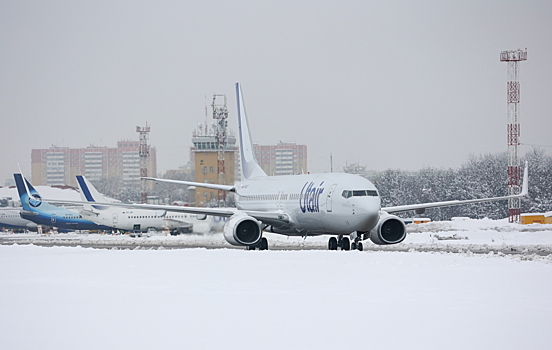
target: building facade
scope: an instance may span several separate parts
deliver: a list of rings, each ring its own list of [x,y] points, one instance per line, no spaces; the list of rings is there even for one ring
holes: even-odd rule
[[[37,185],[65,185],[77,187],[75,175],[83,175],[92,181],[98,181],[104,179],[115,181],[121,186],[138,185],[140,180],[139,141],[118,141],[116,149],[103,146],[96,146],[92,145],[85,148],[74,148],[53,146],[46,149],[33,149],[31,154],[32,184]],[[156,176],[156,149],[151,146],[148,164],[148,175]]]
[[[256,159],[261,167],[267,175],[288,175],[306,173],[308,172],[307,165],[307,145],[298,145],[294,143],[286,143],[280,142],[276,145],[261,145],[253,144]]]
[[[192,140],[193,145],[190,149],[190,166],[195,182],[215,184],[221,184],[220,178],[224,179],[222,184],[232,185],[240,180],[241,172],[239,158],[239,151],[234,133],[230,130],[225,131],[224,137],[217,139],[218,131],[216,123],[211,126],[206,124],[200,124],[193,133]],[[267,175],[287,175],[307,173],[307,146],[281,142],[276,145],[253,145],[256,159]],[[220,203],[219,191],[205,188],[196,187],[190,191],[190,197],[195,199],[195,203],[189,203],[196,206],[214,206]],[[224,159],[223,176],[219,176],[219,167],[221,155]],[[219,141],[222,146],[219,150]]]

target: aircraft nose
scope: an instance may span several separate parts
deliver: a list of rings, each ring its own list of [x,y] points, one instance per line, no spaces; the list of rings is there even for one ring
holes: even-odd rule
[[[374,227],[375,227],[379,219],[379,214],[381,207],[381,202],[379,197],[374,198],[370,198],[363,202],[359,208],[358,213],[362,216],[363,226],[362,231],[370,231]]]
[[[379,197],[369,197],[360,203],[360,208],[361,206],[362,210],[368,213],[372,213],[374,212],[379,213],[379,211],[381,207],[381,201]]]

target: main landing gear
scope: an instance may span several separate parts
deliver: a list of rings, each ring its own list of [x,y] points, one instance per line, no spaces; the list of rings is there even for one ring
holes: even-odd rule
[[[328,242],[328,249],[331,250],[337,250],[340,246],[342,251],[343,250],[347,251],[352,249],[353,250],[357,250],[362,251],[363,249],[363,245],[361,241],[360,242],[360,237],[356,237],[353,242],[354,243],[351,243],[348,237],[344,237],[341,235],[339,235],[338,238],[334,237],[330,237],[329,241]]]
[[[264,237],[262,237],[260,241],[257,244],[249,246],[246,247],[247,250],[253,250],[257,249],[262,250],[268,250],[268,242],[266,238]]]

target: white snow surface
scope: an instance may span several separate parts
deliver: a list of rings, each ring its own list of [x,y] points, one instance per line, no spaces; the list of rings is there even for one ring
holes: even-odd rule
[[[1,245],[0,251],[0,343],[3,349],[335,349],[542,349],[551,347],[551,338],[548,334],[552,312],[552,255],[534,255],[474,254],[468,249],[462,253],[373,251],[351,252],[316,250],[272,251],[251,251],[232,249],[152,249],[118,250],[65,247],[44,248],[31,245]],[[549,247],[552,243],[552,225],[517,225],[491,220],[467,220],[409,226],[410,233],[405,244],[457,244],[535,246]],[[270,235],[271,244],[325,244],[327,237],[301,239]],[[205,243],[222,238],[218,235],[192,235],[180,237],[153,236],[145,239],[190,239]],[[128,239],[124,236],[82,235],[101,239]],[[434,238],[456,235],[456,239],[447,240]]]

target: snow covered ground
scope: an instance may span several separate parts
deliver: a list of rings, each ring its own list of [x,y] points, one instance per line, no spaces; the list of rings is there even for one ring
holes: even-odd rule
[[[407,226],[408,235],[404,242],[400,244],[387,246],[377,246],[368,241],[364,243],[365,249],[372,250],[404,251],[413,250],[428,251],[460,251],[485,252],[501,250],[529,254],[552,254],[552,225],[535,224],[531,225],[510,224],[506,220],[471,220],[467,219],[419,224],[411,224]],[[210,230],[207,224],[203,227],[195,225],[197,234],[171,236],[160,232],[150,237],[134,238],[124,235],[70,233],[62,234],[18,234],[0,233],[0,241],[4,242],[8,241],[23,244],[55,244],[108,246],[115,245],[122,245],[148,248],[153,246],[174,247],[232,247],[225,240],[221,233],[217,234],[204,234]],[[323,249],[327,248],[328,236],[309,237],[305,240],[301,237],[291,237],[275,234],[265,233],[271,248],[282,249],[318,248]]]
[[[1,245],[0,251],[0,345],[6,349],[199,349],[331,349],[335,348],[390,349],[539,349],[550,348],[552,339],[548,334],[552,312],[552,255],[539,256],[529,253],[517,255],[463,253],[378,251],[350,252],[318,250],[270,251],[250,251],[231,249],[157,249],[116,250],[75,247],[39,247],[32,245]],[[465,221],[409,226],[411,232],[405,244],[417,245],[464,244],[528,247],[552,245],[552,227],[545,225],[520,226],[489,220]],[[325,246],[325,237],[303,239],[270,236],[271,244],[308,244]],[[186,239],[207,242],[220,239],[220,235],[193,235],[185,237],[154,236],[143,240]],[[90,235],[102,240],[128,238],[122,236]]]

